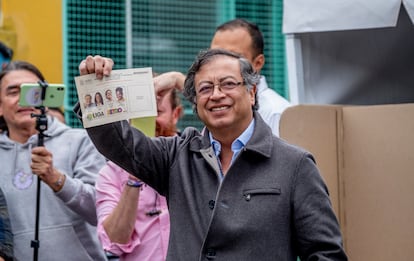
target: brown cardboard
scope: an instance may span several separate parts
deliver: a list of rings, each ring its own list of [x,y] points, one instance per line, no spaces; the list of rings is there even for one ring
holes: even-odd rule
[[[351,261],[382,260],[412,260],[414,253],[414,104],[400,104],[398,105],[352,106],[314,105],[301,105],[288,108],[282,115],[280,125],[280,136],[291,143],[301,146],[310,151],[315,157],[318,166],[327,184],[335,212],[338,216],[343,234],[345,247]]]

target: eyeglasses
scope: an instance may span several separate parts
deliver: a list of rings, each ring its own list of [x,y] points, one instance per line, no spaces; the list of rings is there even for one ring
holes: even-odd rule
[[[237,87],[245,83],[243,82],[238,82],[230,80],[226,80],[217,84],[207,83],[203,83],[198,86],[197,90],[197,94],[201,97],[208,97],[212,95],[214,91],[214,87],[218,85],[219,90],[224,93],[227,93],[231,91]]]

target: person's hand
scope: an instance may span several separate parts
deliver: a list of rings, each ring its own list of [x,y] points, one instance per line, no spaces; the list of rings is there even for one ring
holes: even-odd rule
[[[52,153],[48,151],[45,147],[41,146],[40,147],[36,147],[32,149],[32,160],[31,165],[32,173],[38,176],[43,181],[48,185],[55,191],[59,191],[63,185],[65,180],[65,176],[53,167],[53,157]]]
[[[171,71],[173,72],[169,72],[161,74],[157,76],[153,79],[155,91],[156,92],[157,100],[161,100],[164,95],[170,91],[174,89],[176,89],[180,91],[183,91],[185,78],[185,75],[179,72],[177,72]]]
[[[78,69],[79,68],[80,75],[84,75],[88,74],[95,73],[97,78],[102,79],[104,75],[105,76],[109,76],[112,70],[114,63],[112,59],[106,57],[98,56],[100,55],[92,56],[90,55],[80,62]]]

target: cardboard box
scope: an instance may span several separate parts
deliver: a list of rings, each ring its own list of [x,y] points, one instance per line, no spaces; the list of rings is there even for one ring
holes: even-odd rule
[[[324,105],[300,105],[289,108],[282,114],[280,125],[280,136],[289,142],[300,146],[308,150],[314,155],[321,173],[327,184],[335,212],[339,220],[343,235],[346,250],[350,261],[383,260],[412,260],[414,255],[414,104],[399,104],[397,105],[348,106]]]

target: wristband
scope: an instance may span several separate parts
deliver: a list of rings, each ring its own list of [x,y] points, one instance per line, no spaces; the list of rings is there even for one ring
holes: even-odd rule
[[[58,189],[55,191],[59,191],[62,187],[65,179],[65,175],[61,174],[58,179],[58,180],[53,183],[53,185]]]
[[[137,188],[141,187],[144,183],[142,181],[129,179],[128,180],[126,184],[128,186],[133,187],[137,187]]]

